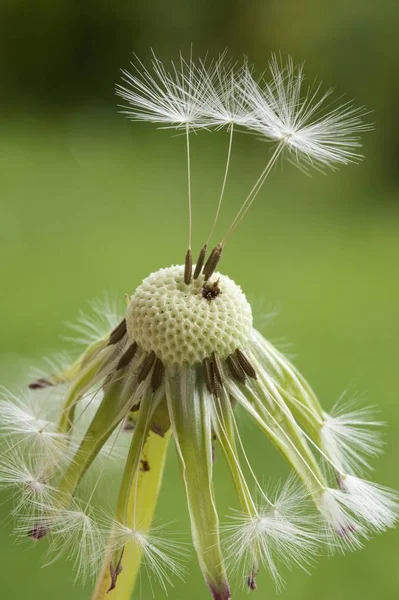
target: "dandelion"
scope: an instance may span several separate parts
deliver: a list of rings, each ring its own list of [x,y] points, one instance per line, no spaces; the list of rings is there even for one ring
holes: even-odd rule
[[[399,512],[396,492],[360,477],[369,466],[368,457],[381,453],[378,425],[369,409],[340,405],[328,415],[311,388],[291,362],[253,327],[252,309],[242,289],[228,276],[216,270],[227,242],[249,209],[275,165],[287,149],[290,159],[333,166],[358,160],[358,134],[370,127],[362,123],[363,110],[346,105],[319,113],[329,93],[320,95],[319,87],[302,95],[304,72],[289,59],[285,66],[273,57],[270,66],[270,80],[256,80],[248,62],[234,65],[224,53],[215,60],[183,59],[167,68],[154,56],[149,70],[136,58],[133,75],[124,71],[124,83],[116,91],[127,103],[126,116],[186,131],[189,221],[189,243],[184,264],[161,268],[144,279],[128,300],[126,311],[116,323],[112,306],[94,309],[108,328],[106,332],[83,314],[74,329],[87,346],[77,360],[31,382],[29,394],[17,395],[4,390],[0,402],[0,429],[4,450],[0,464],[0,486],[15,489],[19,532],[37,541],[47,538],[55,559],[64,554],[73,561],[76,574],[88,578],[102,560],[92,600],[130,598],[141,560],[149,574],[158,578],[163,586],[184,575],[180,560],[185,553],[174,537],[167,539],[166,529],[152,526],[169,440],[174,440],[187,501],[193,544],[206,583],[214,600],[228,600],[231,596],[228,571],[239,571],[248,589],[255,590],[258,576],[264,566],[279,588],[283,581],[282,568],[297,566],[307,569],[324,546],[332,550],[358,549],[374,534],[394,526]],[[193,131],[224,128],[228,131],[227,161],[216,203],[216,213],[197,263],[193,266],[191,250],[192,210],[189,138]],[[226,192],[235,130],[257,131],[274,144],[267,164],[219,243],[207,254]],[[242,440],[234,409],[238,405],[285,458],[293,471],[288,483],[269,493],[254,471]],[[93,507],[95,491],[107,474],[102,467],[87,498],[81,498],[83,484],[100,454],[110,459],[122,435],[129,443],[128,455],[115,457],[123,467],[113,511],[99,514]],[[213,487],[215,446],[221,450],[235,486],[239,507],[230,520],[220,525]],[[50,407],[41,405],[42,393],[62,390]]]

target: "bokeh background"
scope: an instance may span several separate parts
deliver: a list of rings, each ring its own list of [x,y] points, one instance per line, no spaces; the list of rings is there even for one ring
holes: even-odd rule
[[[399,406],[398,382],[399,296],[399,169],[399,84],[398,3],[394,0],[337,0],[331,3],[314,0],[148,0],[144,1],[2,0],[0,7],[0,179],[1,183],[0,242],[0,369],[3,383],[13,385],[19,372],[42,356],[64,349],[65,321],[72,321],[89,300],[108,292],[123,300],[149,272],[182,260],[186,242],[186,188],[183,138],[147,125],[129,123],[118,112],[113,89],[121,67],[128,67],[133,51],[145,58],[152,46],[162,59],[174,58],[193,44],[195,54],[218,53],[227,46],[236,59],[246,54],[263,70],[272,50],[292,55],[295,61],[305,61],[309,81],[316,76],[372,111],[375,130],[364,137],[366,161],[336,173],[307,177],[288,165],[275,171],[223,257],[223,268],[253,298],[258,324],[264,325],[263,315],[277,309],[278,316],[267,325],[264,333],[288,350],[328,409],[344,390],[363,393],[365,402],[377,405],[385,421],[386,454],[377,462],[376,481],[399,488],[398,458]],[[321,559],[310,577],[300,572],[288,573],[283,600],[359,600],[396,598],[399,590],[399,533],[394,530],[373,540],[362,552]],[[5,494],[1,494],[0,519],[4,520],[0,537],[1,595],[14,600],[89,599],[91,586],[72,586],[71,566],[62,561],[40,570],[41,546],[15,545],[7,515],[11,505]],[[194,247],[199,249],[210,222],[220,187],[226,151],[227,133],[201,133],[193,138]],[[219,232],[223,232],[265,163],[265,147],[250,136],[237,137]],[[162,521],[173,521],[176,529],[188,530],[187,510],[172,447],[157,517]],[[287,469],[273,448],[245,421],[243,437],[256,470],[262,478],[285,476]],[[208,598],[193,554],[187,583],[177,581],[168,594],[171,600]],[[221,455],[216,462],[216,486],[221,515],[237,504]],[[276,597],[269,577],[263,572],[258,579],[260,599]],[[152,591],[145,575],[134,597],[150,598]],[[116,487],[118,474],[110,470],[107,488]],[[248,597],[237,585],[233,598]],[[153,582],[155,599],[165,595]]]

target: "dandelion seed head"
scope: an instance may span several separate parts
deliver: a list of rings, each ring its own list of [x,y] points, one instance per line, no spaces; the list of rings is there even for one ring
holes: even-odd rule
[[[319,85],[305,89],[303,67],[272,57],[268,73],[257,80],[247,60],[236,65],[224,53],[214,60],[185,58],[166,66],[154,55],[148,68],[136,57],[117,89],[127,117],[185,131],[187,171],[188,237],[184,265],[161,269],[148,276],[130,297],[125,315],[119,315],[110,299],[90,305],[94,317],[82,312],[72,327],[77,341],[86,346],[76,361],[49,362],[50,375],[43,374],[30,384],[29,394],[0,394],[0,487],[13,489],[17,536],[49,542],[48,564],[63,556],[72,561],[76,577],[86,580],[103,565],[97,589],[114,589],[123,568],[125,581],[134,577],[141,558],[150,576],[156,576],[164,588],[184,572],[180,562],[187,552],[177,540],[150,526],[161,481],[169,438],[174,439],[188,506],[193,542],[206,583],[215,600],[227,600],[231,598],[224,553],[233,570],[242,569],[248,587],[255,590],[257,573],[263,564],[279,587],[284,583],[280,567],[309,567],[320,546],[326,543],[333,549],[358,548],[373,534],[394,526],[398,515],[397,495],[392,490],[358,478],[355,473],[368,466],[367,457],[381,452],[381,442],[374,432],[377,423],[366,409],[334,410],[329,416],[300,372],[253,327],[251,307],[242,289],[228,277],[216,271],[232,235],[252,205],[273,168],[285,155],[300,166],[333,166],[359,160],[360,133],[370,128],[363,122],[364,110],[349,103],[329,105],[330,91],[323,93]],[[191,131],[228,129],[226,166],[216,198],[216,212],[195,266],[192,253],[194,196],[191,184]],[[209,246],[229,191],[228,178],[234,152],[233,133],[242,128],[259,134],[273,145],[268,161],[217,246]],[[234,412],[237,404],[286,459],[296,476],[267,495],[251,466]],[[222,549],[214,489],[214,457],[221,448],[242,507],[222,529],[226,538],[226,553]],[[124,467],[112,516],[94,509],[103,481],[108,483],[106,467],[112,455]],[[118,438],[129,423],[128,454],[118,453]],[[97,471],[93,466],[101,454],[106,460]],[[335,478],[335,489],[330,481],[331,470]],[[251,496],[251,483],[259,494]],[[87,490],[86,502],[78,499]],[[324,460],[330,468],[324,473]]]
[[[220,292],[213,300],[205,299],[202,292],[204,284],[203,277],[199,278],[189,286],[184,283],[184,266],[174,266],[158,271],[149,276],[136,290],[131,299],[127,312],[127,326],[129,338],[138,342],[141,347],[148,352],[154,351],[166,364],[198,363],[216,351],[224,358],[238,347],[246,345],[252,327],[252,315],[250,307],[241,289],[227,276],[215,273],[209,285],[216,284]]]

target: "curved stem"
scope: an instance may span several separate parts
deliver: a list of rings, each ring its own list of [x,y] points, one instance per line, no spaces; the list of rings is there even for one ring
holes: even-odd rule
[[[149,531],[152,523],[161,484],[165,463],[166,454],[170,437],[170,431],[162,437],[150,431],[142,453],[143,457],[151,466],[150,470],[137,470],[134,483],[131,487],[131,492],[127,505],[127,516],[129,521],[133,521],[135,517],[140,521],[142,531]],[[107,555],[98,579],[91,600],[130,600],[140,567],[141,555],[140,551],[136,544],[126,543],[123,559],[123,570],[118,577],[117,587],[108,593],[111,583],[110,565],[111,551]]]

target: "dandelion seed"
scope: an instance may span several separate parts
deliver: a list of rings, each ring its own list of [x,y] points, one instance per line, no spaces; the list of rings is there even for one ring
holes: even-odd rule
[[[338,549],[342,552],[346,550],[356,550],[362,548],[364,539],[368,537],[367,531],[353,515],[344,502],[345,498],[342,491],[334,489],[327,489],[322,495],[320,502],[320,508],[324,521],[326,537],[330,551]]]
[[[60,462],[66,452],[65,435],[57,430],[56,422],[51,420],[52,409],[49,410],[49,397],[41,398],[41,402],[30,393],[19,396],[5,389],[0,396],[0,433],[12,444],[28,447],[32,453],[36,453],[40,455],[47,455],[53,458],[55,462]]]
[[[69,509],[59,509],[55,507],[49,507],[43,510],[44,515],[39,526],[50,533],[50,543],[44,564],[48,565],[63,557],[72,562],[75,575],[75,582],[79,579],[85,581],[89,580],[97,574],[100,565],[105,555],[106,543],[105,533],[97,521],[94,512],[74,502]]]
[[[283,488],[275,491],[272,502],[262,506],[257,507],[256,515],[250,516],[239,512],[234,515],[232,523],[223,527],[226,534],[227,559],[233,571],[243,570],[244,580],[251,589],[256,589],[255,579],[261,565],[268,569],[278,589],[283,586],[284,580],[280,573],[280,565],[284,565],[290,568],[295,565],[307,571],[317,553],[322,540],[321,536],[316,527],[316,520],[306,503],[306,495],[302,489],[290,479]]]
[[[371,469],[366,456],[377,456],[383,452],[383,443],[379,429],[384,424],[375,419],[373,408],[357,406],[353,403],[346,403],[341,400],[334,407],[330,414],[325,413],[323,425],[321,431],[321,441],[323,448],[334,462],[345,472],[361,472]]]
[[[205,61],[201,61],[198,71],[198,78],[203,84],[205,91],[205,101],[203,105],[203,118],[207,127],[214,127],[218,128],[236,126],[246,128],[256,124],[256,117],[249,109],[238,83],[245,75],[252,72],[246,60],[240,67],[226,59],[226,53],[222,53],[218,59],[207,64]]]
[[[370,130],[372,126],[363,122],[363,118],[367,113],[363,107],[357,109],[350,101],[332,108],[327,102],[332,93],[331,89],[323,93],[320,84],[304,90],[304,77],[302,65],[295,66],[290,56],[285,64],[274,55],[269,64],[271,80],[257,83],[248,71],[244,73],[242,83],[242,94],[257,116],[258,121],[254,128],[271,140],[275,140],[291,151],[294,161],[302,161],[309,165],[322,165],[332,167],[336,164],[345,164],[358,161],[362,158],[357,150],[361,145],[359,138],[360,133]]]
[[[13,515],[22,515],[35,518],[40,515],[40,507],[51,503],[57,490],[48,483],[48,473],[53,471],[54,465],[53,460],[42,456],[24,453],[22,448],[17,445],[10,445],[9,441],[4,441],[2,449],[2,455],[0,459],[0,488],[11,489],[15,500]]]
[[[190,128],[203,127],[204,106],[207,101],[208,89],[206,73],[199,70],[191,58],[187,59],[180,55],[179,64],[171,63],[169,71],[153,52],[151,66],[148,70],[136,56],[132,63],[133,73],[122,70],[124,85],[116,85],[116,93],[128,103],[125,113],[130,119],[147,121],[177,127],[188,125]]]
[[[185,570],[180,563],[185,559],[186,553],[184,546],[175,539],[172,541],[162,537],[161,532],[162,528],[154,528],[151,532],[147,532],[139,528],[129,528],[116,521],[112,525],[110,532],[111,539],[110,550],[114,553],[128,545],[128,544],[142,556],[143,565],[147,572],[149,577],[155,576],[166,592],[167,590],[167,585],[173,585],[172,577],[177,577],[184,580]]]
[[[344,493],[340,496],[342,504],[346,505],[357,517],[362,519],[364,526],[371,530],[384,531],[395,526],[399,513],[399,497],[397,492],[393,490],[375,483],[367,481],[351,475],[346,475],[341,482],[341,486]]]

